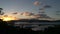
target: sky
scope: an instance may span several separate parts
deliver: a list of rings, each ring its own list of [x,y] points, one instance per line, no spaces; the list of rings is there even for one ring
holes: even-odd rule
[[[35,13],[39,13],[39,11],[42,11],[38,9],[44,7],[44,5],[49,5],[51,7],[48,7],[44,8],[44,10],[45,14],[53,18],[60,19],[60,15],[55,15],[59,12],[58,11],[60,11],[60,0],[0,0],[0,8],[4,8],[3,9],[2,11],[6,13],[4,14],[10,14],[10,12],[19,12],[17,13],[21,12],[25,12],[26,11]],[[19,16],[18,15],[18,17],[19,17]],[[60,14],[60,13],[59,13],[59,14]]]

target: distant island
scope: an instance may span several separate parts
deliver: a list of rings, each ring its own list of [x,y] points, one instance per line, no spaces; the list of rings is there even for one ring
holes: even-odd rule
[[[32,19],[23,19],[19,20],[12,20],[7,22],[60,22],[60,20],[48,21],[50,20],[44,20]]]

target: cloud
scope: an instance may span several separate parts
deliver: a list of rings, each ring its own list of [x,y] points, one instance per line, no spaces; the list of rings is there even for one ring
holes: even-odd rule
[[[51,8],[51,6],[49,5],[46,5],[42,7],[46,8]]]
[[[21,19],[21,17],[25,18],[51,18],[45,14],[37,14],[30,12],[20,12],[21,13],[18,13],[18,17],[19,15]],[[24,16],[25,17],[23,17],[23,16]],[[16,15],[17,15],[17,14],[16,14]]]
[[[34,14],[30,12],[24,12],[19,15],[21,15],[26,16],[30,16]]]
[[[19,14],[17,12],[13,12],[15,13],[11,13],[14,14]]]
[[[4,15],[4,17],[8,17],[8,15]]]
[[[30,12],[26,11],[28,12],[16,12],[16,15],[15,12],[8,14],[5,15],[5,17],[9,15],[10,16],[11,16],[21,19],[26,19],[24,18],[29,19],[35,18],[33,19],[44,18],[50,18],[50,17],[44,14],[37,14]]]
[[[39,10],[44,10],[44,8],[40,8]]]
[[[41,17],[40,14],[39,14],[32,15],[36,18],[40,18]]]
[[[45,9],[46,8],[40,8],[39,11],[40,9],[39,13],[44,13]]]
[[[33,4],[36,6],[39,6],[40,4],[40,2],[39,1],[35,1]]]

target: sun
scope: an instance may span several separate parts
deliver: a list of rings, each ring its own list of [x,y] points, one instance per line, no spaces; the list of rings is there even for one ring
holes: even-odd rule
[[[11,18],[7,18],[9,17],[5,18],[4,17],[3,21],[9,21],[13,19]]]
[[[1,18],[3,21],[7,21],[16,20],[16,17],[10,16],[2,16]]]

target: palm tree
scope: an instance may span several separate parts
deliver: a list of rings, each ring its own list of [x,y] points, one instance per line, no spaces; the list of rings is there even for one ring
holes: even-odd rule
[[[5,13],[2,13],[3,8],[0,8],[0,15],[3,15]]]

